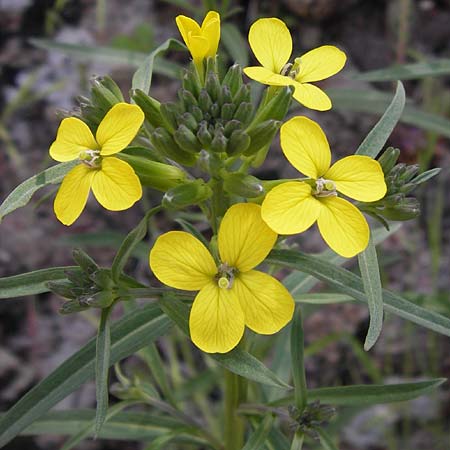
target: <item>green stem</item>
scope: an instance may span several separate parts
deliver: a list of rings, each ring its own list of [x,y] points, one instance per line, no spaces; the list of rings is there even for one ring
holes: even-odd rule
[[[302,432],[298,431],[294,434],[294,436],[291,445],[290,450],[302,450],[304,439],[304,435]]]
[[[293,377],[294,387],[295,403],[300,413],[302,413],[307,404],[307,391],[305,370],[304,361],[304,334],[303,330],[301,309],[299,307],[294,315],[291,332],[291,353]]]
[[[245,428],[244,423],[244,419],[238,415],[237,410],[241,402],[245,401],[246,391],[246,383],[241,377],[229,371],[225,371],[225,411],[224,438],[225,450],[239,450],[243,447],[244,441],[244,434]]]

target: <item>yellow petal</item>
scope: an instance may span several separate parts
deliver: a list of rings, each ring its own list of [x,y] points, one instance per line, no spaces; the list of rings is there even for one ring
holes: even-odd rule
[[[277,238],[276,233],[271,230],[262,219],[261,214],[261,206],[249,203],[236,204],[229,208],[223,218],[218,235],[218,244],[220,257],[222,262],[243,272],[250,270],[262,262],[271,250]]]
[[[301,233],[310,227],[317,219],[319,215],[321,207],[320,202],[311,195],[311,188],[308,184],[301,182],[288,182],[277,186],[268,193],[262,204],[262,218],[276,233],[287,235]]]
[[[136,105],[132,105],[125,103],[118,103],[110,109],[101,122],[97,130],[96,139],[101,149],[101,155],[106,156],[116,153],[126,148],[136,135],[140,128],[144,120],[144,115],[141,109]]]
[[[320,177],[328,170],[331,160],[331,153],[327,139],[323,131],[317,123],[305,117],[298,116],[291,119],[282,125],[280,132],[280,140],[282,149],[286,157],[295,168],[305,175],[311,178],[316,179]]]
[[[64,162],[77,159],[81,151],[89,149],[95,151],[98,147],[93,135],[89,128],[84,122],[77,118],[71,117],[63,120],[59,126],[56,139],[52,144],[49,150],[50,155],[55,161]]]
[[[96,171],[95,175],[92,182],[92,189],[95,196],[99,203],[105,208],[109,210],[116,211],[124,210],[129,208],[142,197],[142,189],[140,181],[133,169],[129,164],[115,157],[105,157],[102,161],[101,169]]]
[[[188,17],[183,15],[176,16],[176,23],[182,37],[186,45],[190,49],[190,35],[199,36],[201,35],[201,31],[200,27],[196,21]]]
[[[295,79],[302,83],[304,83],[323,80],[339,72],[344,67],[346,60],[346,54],[334,46],[327,45],[319,47],[308,52],[300,57],[300,71]]]
[[[205,352],[212,353],[225,353],[231,350],[238,344],[242,337],[245,329],[244,314],[235,293],[233,289],[220,289],[215,282],[210,282],[202,288],[196,297],[192,306],[189,323],[191,338],[195,345]]]
[[[79,217],[85,206],[88,198],[91,183],[96,170],[88,167],[84,164],[79,164],[69,171],[64,178],[55,198],[54,205],[54,210],[57,217],[64,225],[70,225]]]
[[[294,302],[290,294],[287,290],[280,282],[270,275],[258,271],[252,270],[251,271],[241,274],[235,279],[232,290],[235,291],[245,315],[245,324],[254,331],[261,334],[272,334],[277,332],[291,320],[294,310]]]
[[[190,43],[189,48],[191,54],[194,61],[200,63],[207,55],[209,48],[209,42],[205,37],[201,36],[196,36],[190,35],[189,40]]]
[[[207,39],[209,48],[206,56],[214,56],[217,52],[218,47],[220,38],[220,15],[215,11],[209,11],[205,17],[202,24],[201,28],[202,36]]]
[[[253,23],[250,29],[248,38],[252,50],[255,56],[262,66],[275,73],[279,74],[291,56],[292,50],[292,40],[290,32],[284,22],[276,18],[265,18],[260,19]]]
[[[359,201],[371,202],[381,199],[386,193],[387,188],[385,182],[384,174],[379,162],[367,156],[359,155],[353,155],[344,158],[336,162],[327,172],[324,176],[325,179],[334,180],[337,190],[347,196]]]
[[[369,238],[369,227],[362,213],[353,205],[349,202],[339,197],[326,197],[319,200],[322,206],[318,220],[318,224],[321,235],[327,243],[335,252],[344,257],[351,257],[362,251],[367,247]]]
[[[217,272],[217,267],[210,253],[202,243],[189,233],[180,231],[171,231],[158,237],[150,253],[149,260],[150,266],[152,271],[161,282],[167,285],[178,289],[189,290],[198,290],[202,288],[212,280]]]
[[[244,68],[244,73],[250,78],[263,84],[277,86],[284,86],[295,85],[295,81],[288,77],[274,73],[264,67],[256,66],[254,67],[250,67]]]
[[[305,83],[295,83],[295,90],[293,96],[298,102],[302,104],[306,107],[312,109],[322,111],[330,110],[332,106],[331,101],[327,94],[319,88],[311,84]]]

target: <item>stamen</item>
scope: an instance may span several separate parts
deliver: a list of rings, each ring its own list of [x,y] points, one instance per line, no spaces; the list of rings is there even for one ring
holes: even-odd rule
[[[316,188],[314,192],[313,193],[314,196],[319,197],[324,197],[337,196],[336,186],[334,182],[332,180],[328,180],[321,178],[320,178],[316,180]]]
[[[217,281],[218,286],[222,289],[231,289],[233,285],[235,276],[237,269],[231,267],[226,263],[222,263],[218,268],[218,272],[215,277]]]
[[[95,150],[88,149],[81,151],[79,154],[79,160],[90,168],[96,169],[101,167],[101,162],[102,158],[100,155],[100,150]]]

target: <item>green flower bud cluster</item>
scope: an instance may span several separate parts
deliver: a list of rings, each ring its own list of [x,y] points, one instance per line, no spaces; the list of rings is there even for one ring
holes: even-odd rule
[[[396,148],[388,147],[378,160],[383,170],[387,187],[387,192],[384,198],[378,201],[359,205],[363,211],[379,220],[388,228],[386,220],[401,221],[409,220],[417,217],[420,213],[420,205],[417,199],[409,194],[421,184],[438,174],[441,169],[434,169],[418,174],[419,170],[419,165],[409,165],[397,162],[400,154],[400,150]]]
[[[110,270],[101,268],[97,265],[93,259],[80,249],[73,249],[73,257],[79,268],[66,271],[67,280],[56,281],[48,282],[47,285],[50,290],[61,297],[68,299],[62,306],[60,310],[61,314],[68,314],[85,310],[92,307],[97,308],[106,308],[119,298],[118,289],[112,279]]]
[[[320,438],[316,430],[316,429],[325,425],[336,415],[336,409],[329,405],[323,405],[317,400],[307,405],[301,413],[296,406],[289,406],[288,411],[290,418],[290,428],[294,431],[300,430],[300,431],[314,439]]]

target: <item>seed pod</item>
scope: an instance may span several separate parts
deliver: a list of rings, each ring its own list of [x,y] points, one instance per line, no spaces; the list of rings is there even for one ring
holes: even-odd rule
[[[186,173],[180,168],[170,165],[140,157],[120,152],[117,156],[131,165],[140,179],[142,185],[151,187],[164,192],[169,189],[185,182],[186,178]]]
[[[219,79],[217,73],[211,71],[207,73],[207,74],[205,82],[205,88],[214,103],[215,102],[221,103],[221,87]]]
[[[224,180],[224,188],[228,193],[242,197],[247,198],[255,198],[260,196],[264,194],[264,189],[259,179],[251,175],[244,174],[240,173],[231,173],[233,174],[228,174]]]
[[[252,114],[253,107],[251,103],[248,103],[244,102],[239,105],[233,117],[234,119],[239,121],[245,124],[249,122]]]
[[[385,175],[389,174],[392,169],[395,165],[397,161],[400,154],[400,150],[396,148],[390,147],[388,147],[378,159],[378,161],[380,164]]]
[[[277,93],[265,104],[264,100],[260,102],[260,106],[256,112],[252,124],[260,123],[270,119],[283,120],[287,113],[292,100],[293,87],[287,86],[285,87],[281,87]],[[266,95],[269,95],[270,89],[273,87],[271,87],[266,90]]]
[[[243,130],[235,130],[231,135],[228,142],[227,149],[227,154],[231,156],[244,153],[250,145],[251,139],[247,132]]]
[[[96,271],[99,267],[95,262],[89,255],[79,248],[75,248],[72,252],[72,256],[74,260],[83,271],[84,272],[89,275]]]
[[[221,114],[220,116],[222,120],[227,121],[232,120],[235,109],[235,105],[231,103],[224,103],[221,109]]]
[[[115,96],[118,102],[124,102],[124,98],[122,92],[119,87],[114,81],[113,79],[106,75],[102,76],[103,77],[98,78],[99,82]]]
[[[160,111],[162,119],[163,119],[164,125],[169,131],[174,132],[177,127],[177,118],[181,112],[177,104],[173,103],[163,103],[160,107]]]
[[[170,133],[164,128],[160,127],[160,128],[155,129],[150,138],[152,144],[161,152],[168,158],[185,165],[190,166],[195,164],[196,159],[194,155],[186,152],[179,147]]]
[[[278,130],[281,125],[281,121],[272,120],[268,120],[261,123],[249,130],[246,130],[251,139],[251,143],[247,149],[244,153],[245,156],[249,156],[254,154],[263,147],[271,142]]]
[[[175,141],[179,146],[183,150],[190,153],[198,153],[201,149],[200,143],[194,133],[187,127],[185,125],[181,124],[175,132],[173,136]]]
[[[210,187],[202,180],[195,180],[195,181],[183,184],[173,188],[167,191],[162,200],[162,206],[169,209],[179,209],[202,202],[208,199],[212,194]]]
[[[132,98],[137,105],[141,108],[144,113],[146,120],[154,127],[160,127],[165,125],[165,122],[162,117],[160,111],[160,102],[149,96],[141,90],[137,89],[131,93]]]
[[[208,129],[207,122],[203,120],[200,124],[197,134],[197,137],[203,147],[207,149],[210,145],[212,141],[213,138],[211,134]]]
[[[186,112],[182,114],[178,117],[179,126],[181,124],[185,126],[192,131],[196,131],[198,127],[198,125],[197,121],[194,116],[190,113]]]
[[[213,103],[212,99],[208,93],[205,89],[202,89],[198,97],[198,104],[202,111],[206,113],[207,111],[208,113]]]
[[[219,129],[216,129],[214,133],[213,139],[210,146],[210,150],[213,152],[217,153],[221,153],[226,151],[228,142],[227,138],[223,135],[223,131]]]
[[[235,64],[230,67],[225,76],[222,82],[223,87],[225,85],[229,87],[232,96],[235,96],[238,91],[243,84],[242,77],[242,69],[239,64]]]

